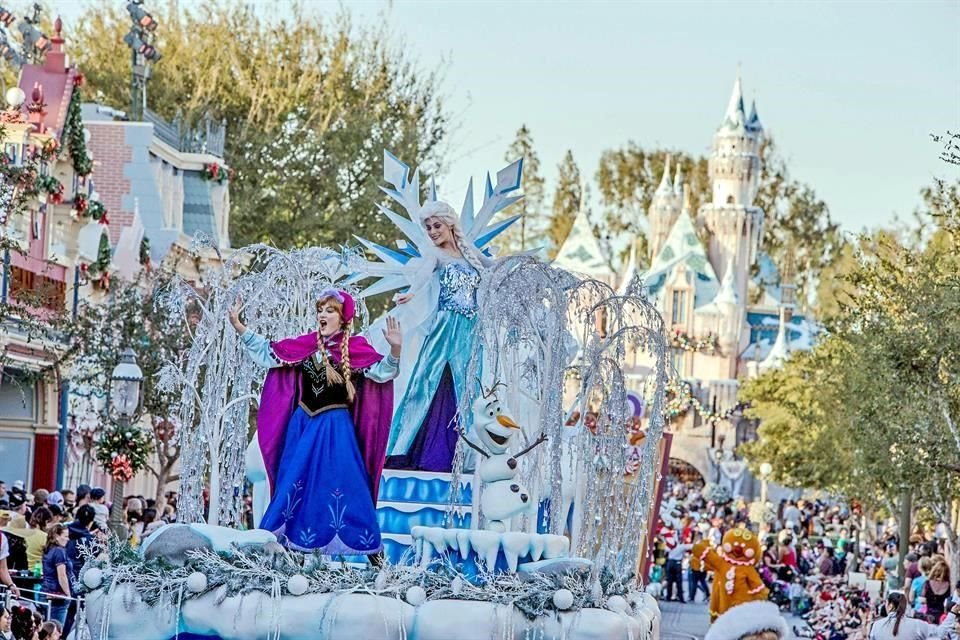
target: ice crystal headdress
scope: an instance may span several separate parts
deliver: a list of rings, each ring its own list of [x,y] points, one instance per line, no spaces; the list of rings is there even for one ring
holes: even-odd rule
[[[366,297],[406,287],[410,284],[404,266],[413,258],[421,256],[433,246],[421,223],[422,208],[438,201],[434,181],[430,181],[426,203],[421,203],[419,169],[410,178],[410,167],[385,150],[384,155],[384,179],[390,186],[381,187],[387,195],[402,206],[407,215],[403,216],[382,205],[377,205],[380,212],[391,220],[407,239],[399,241],[395,250],[356,236],[359,242],[379,258],[379,262],[364,262],[356,266],[355,275],[350,279],[354,282],[368,277],[379,277],[377,281],[365,289],[360,295]],[[520,218],[518,214],[493,223],[493,217],[499,212],[521,199],[523,195],[509,195],[520,188],[523,160],[519,159],[497,172],[495,184],[487,173],[483,202],[479,210],[474,211],[473,182],[469,183],[459,221],[465,240],[482,253],[489,256],[489,243]]]

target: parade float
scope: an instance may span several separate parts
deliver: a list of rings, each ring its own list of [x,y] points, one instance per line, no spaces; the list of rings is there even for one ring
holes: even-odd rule
[[[386,152],[383,190],[404,213],[380,206],[404,238],[393,248],[359,238],[360,249],[310,248],[285,252],[263,245],[234,250],[219,271],[207,273],[202,293],[181,282],[156,301],[188,324],[194,341],[185,359],[164,368],[161,387],[180,398],[177,422],[183,450],[178,524],[162,527],[136,551],[119,544],[86,563],[80,579],[86,591],[81,633],[95,639],[262,638],[468,639],[473,638],[658,639],[661,613],[639,578],[655,506],[661,460],[667,343],[661,318],[636,285],[619,294],[604,283],[560,270],[531,256],[498,256],[492,241],[517,219],[497,215],[520,198],[521,161],[486,179],[479,208],[469,187],[460,213],[440,201],[431,182],[423,201],[419,175]],[[286,370],[311,363],[359,382],[348,394],[355,426],[357,463],[367,472],[379,538],[340,536],[357,498],[335,491],[309,536],[287,520],[277,529],[276,512],[294,513],[298,497],[282,488],[295,460],[288,428],[282,459],[271,427],[284,395],[276,390]],[[647,380],[645,431],[628,439],[625,427],[636,416],[622,368],[626,353],[645,353],[654,364]],[[333,295],[343,325],[337,348],[330,348],[313,315]],[[400,293],[389,318],[370,319],[364,300],[393,290]],[[458,259],[438,257],[432,220],[445,220]],[[246,482],[252,483],[256,529],[240,531]],[[376,394],[363,387],[376,367],[384,371]],[[257,433],[250,439],[253,407],[257,408]],[[402,332],[402,355],[387,358],[398,343]],[[239,299],[245,324],[236,323]]]

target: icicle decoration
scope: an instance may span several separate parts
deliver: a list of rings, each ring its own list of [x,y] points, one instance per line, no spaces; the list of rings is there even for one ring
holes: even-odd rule
[[[578,524],[574,527],[571,554],[593,559],[595,577],[605,566],[621,577],[635,571],[641,537],[652,502],[657,448],[663,432],[662,401],[666,383],[667,344],[662,319],[637,286],[618,296],[610,286],[592,279],[581,280],[528,256],[503,259],[486,271],[478,293],[478,330],[466,379],[481,379],[488,387],[495,380],[506,384],[511,411],[526,407],[523,448],[544,432],[549,441],[532,452],[519,480],[532,491],[535,500],[549,498],[549,533],[562,534],[563,479],[580,478],[585,485],[577,496]],[[629,460],[625,427],[631,417],[623,368],[627,352],[648,353],[654,363],[651,417],[636,483],[625,479]],[[459,415],[463,421],[480,389],[473,387],[459,401]],[[453,486],[458,486],[465,456],[462,443],[455,458]],[[599,416],[594,433],[582,428],[582,417],[589,411]],[[581,423],[567,428],[567,416],[580,412]],[[527,522],[524,530],[536,531],[536,523]],[[567,383],[568,377],[580,382],[575,388]],[[565,429],[576,429],[572,439]],[[564,465],[564,439],[568,448]]]

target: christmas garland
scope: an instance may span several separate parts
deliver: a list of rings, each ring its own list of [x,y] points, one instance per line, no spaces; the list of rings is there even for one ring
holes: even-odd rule
[[[82,76],[78,76],[73,89],[64,126],[62,137],[68,147],[74,172],[83,178],[93,172],[93,163],[87,151],[81,109],[81,96]]]
[[[700,352],[710,354],[715,354],[719,353],[719,339],[717,335],[710,332],[702,338],[698,338],[691,336],[685,332],[677,331],[672,336],[671,346],[677,349],[681,349],[688,352]]]
[[[41,168],[42,164],[50,161],[56,154],[58,146],[54,139],[50,139],[39,148],[33,145],[28,149],[26,163],[19,165],[10,163],[10,159],[4,154],[0,154],[0,177],[5,178],[8,183],[15,185],[22,195],[28,197],[40,197],[44,195],[48,196],[53,203],[62,202],[64,190],[63,186],[53,175],[43,175]],[[4,136],[6,131],[0,126],[0,137]]]
[[[150,448],[152,443],[149,434],[133,425],[123,426],[116,422],[111,422],[106,430],[102,432],[97,442],[96,451],[97,462],[116,480],[123,482],[127,482],[148,463]]]
[[[715,412],[712,408],[704,406],[698,398],[694,396],[690,382],[672,379],[667,382],[665,415],[670,421],[684,416],[691,407],[708,423],[728,419],[736,413],[741,412],[747,405],[739,402],[729,409]]]
[[[35,187],[38,194],[46,194],[52,204],[58,204],[63,202],[64,187],[56,178],[50,175],[41,175],[36,177],[35,182]]]
[[[592,578],[590,569],[571,569],[563,573],[518,575],[481,573],[476,579],[467,578],[446,558],[434,561],[428,567],[386,564],[381,568],[354,568],[338,562],[332,562],[320,554],[306,554],[284,549],[275,543],[236,549],[229,553],[200,549],[188,551],[185,566],[175,568],[162,558],[145,560],[119,540],[112,539],[108,551],[109,559],[90,557],[80,577],[79,589],[82,593],[103,588],[108,594],[124,584],[130,585],[147,605],[191,599],[213,592],[217,604],[230,597],[258,592],[274,596],[334,593],[367,593],[392,598],[402,598],[413,604],[439,599],[485,602],[513,606],[530,620],[563,611],[576,611],[585,607],[613,606],[615,597],[626,603],[639,597],[632,589],[633,576],[617,579],[609,569],[602,569],[598,578]],[[565,598],[556,597],[562,591]]]
[[[102,234],[98,248],[98,255],[97,260],[89,265],[81,265],[81,269],[91,281],[97,282],[103,289],[109,289],[109,268],[111,263],[112,257],[109,238],[106,234]]]
[[[206,163],[201,171],[201,175],[204,180],[210,181],[214,181],[221,184],[233,179],[234,174],[234,170],[228,167],[221,166],[217,163]]]

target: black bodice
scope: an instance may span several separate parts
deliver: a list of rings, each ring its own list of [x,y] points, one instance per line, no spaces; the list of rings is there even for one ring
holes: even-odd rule
[[[346,384],[331,384],[327,383],[325,368],[319,356],[314,356],[297,365],[301,371],[301,389],[299,401],[304,410],[311,416],[332,408],[344,408],[349,406]],[[334,363],[334,368],[341,373],[340,365]],[[360,372],[354,371],[352,377],[356,378]]]

